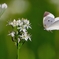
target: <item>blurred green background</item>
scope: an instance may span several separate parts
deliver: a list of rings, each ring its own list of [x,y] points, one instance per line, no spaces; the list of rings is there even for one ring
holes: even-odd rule
[[[29,41],[27,42],[21,47],[20,52],[20,59],[59,59],[59,31],[55,31],[49,32],[45,30],[44,30],[42,22],[43,20],[43,15],[45,11],[48,11],[52,13],[56,16],[59,16],[59,0],[0,0],[0,4],[5,3],[9,6],[8,7],[6,11],[4,13],[0,19],[0,59],[16,59],[16,56],[17,50],[15,45],[14,42],[13,43],[10,36],[8,36],[8,34],[12,29],[8,26],[5,25],[8,24],[9,21],[14,19],[25,18],[29,19],[31,23],[32,29],[29,31],[32,36],[32,38],[31,36],[32,40],[31,42]]]

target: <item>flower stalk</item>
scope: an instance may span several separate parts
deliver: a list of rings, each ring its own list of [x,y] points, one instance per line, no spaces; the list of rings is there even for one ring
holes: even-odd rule
[[[5,3],[1,4],[0,5],[0,18],[4,12],[7,8],[7,4]]]
[[[15,42],[15,44],[17,47],[18,52],[17,55],[18,55],[17,59],[21,59],[19,57],[19,51],[21,47],[26,41],[30,40],[31,42],[31,36],[32,35],[28,34],[28,29],[31,29],[31,26],[29,25],[31,25],[29,21],[30,20],[24,19],[23,18],[21,19],[15,20],[15,19],[11,22],[8,23],[8,25],[10,25],[12,27],[13,31],[12,31],[7,35],[10,35],[12,39],[13,42]]]

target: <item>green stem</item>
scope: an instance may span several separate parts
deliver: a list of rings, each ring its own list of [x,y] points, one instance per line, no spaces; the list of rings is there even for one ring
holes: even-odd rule
[[[5,10],[4,8],[2,11],[1,9],[0,16],[1,17]]]
[[[18,59],[20,59],[20,54],[19,56],[21,45],[22,47],[22,43],[18,43]]]
[[[18,59],[19,59],[19,43],[18,45]]]

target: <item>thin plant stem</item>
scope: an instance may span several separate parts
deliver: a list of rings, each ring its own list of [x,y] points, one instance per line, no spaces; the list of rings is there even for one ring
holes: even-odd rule
[[[18,43],[18,59],[20,59],[20,49],[22,45],[22,43]]]
[[[19,49],[20,51],[19,47],[19,43],[18,46],[18,59],[19,59]]]

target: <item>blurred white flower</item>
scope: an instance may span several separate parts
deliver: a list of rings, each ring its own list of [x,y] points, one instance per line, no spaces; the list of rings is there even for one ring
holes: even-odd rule
[[[17,24],[18,26],[22,26],[23,24],[23,22],[19,19],[18,21],[17,19]]]
[[[22,27],[18,27],[18,30],[19,28],[21,33],[21,31],[26,32],[27,31],[24,25],[20,26]]]
[[[21,39],[25,39],[27,42],[28,38],[31,42],[31,40],[29,33],[28,35],[26,31],[25,34],[24,32],[21,36],[20,34]]]
[[[16,27],[18,25],[16,20],[14,18],[13,22],[9,22],[9,26],[10,25],[14,27]]]
[[[31,28],[29,20],[25,19],[23,20],[25,28],[28,28],[26,29]]]
[[[7,4],[5,2],[4,4],[0,4],[0,8],[3,8],[1,9],[5,8],[6,9],[7,8]]]
[[[0,6],[3,8],[7,8],[7,4],[5,3]]]
[[[9,9],[11,13],[16,14],[20,14],[20,15],[24,13],[25,12],[30,11],[31,7],[31,2],[30,4],[29,0],[12,0],[10,4],[10,8]]]
[[[23,19],[23,21],[25,24],[29,24],[30,23],[29,20],[25,19]]]
[[[16,21],[14,18],[13,22],[9,22],[9,26],[10,25],[14,27],[18,26],[17,29],[20,29],[21,32],[24,28],[24,30],[27,29],[31,28],[29,20],[25,19],[21,19],[20,21],[20,19]]]
[[[26,19],[23,19],[23,18],[18,20],[16,20],[15,19],[12,22],[9,22],[9,25],[14,26],[12,27],[14,31],[9,34],[11,37],[14,37],[14,42],[16,42],[17,44],[20,43],[21,40],[21,43],[23,43],[22,39],[24,39],[26,42],[29,39],[31,41],[31,37],[30,34],[29,35],[27,30],[32,27],[30,26],[30,23],[29,20]],[[16,26],[16,29],[15,29]],[[14,28],[13,28],[14,27]]]
[[[9,36],[13,37],[15,36],[15,32],[13,31],[9,34],[7,35],[11,35]]]

